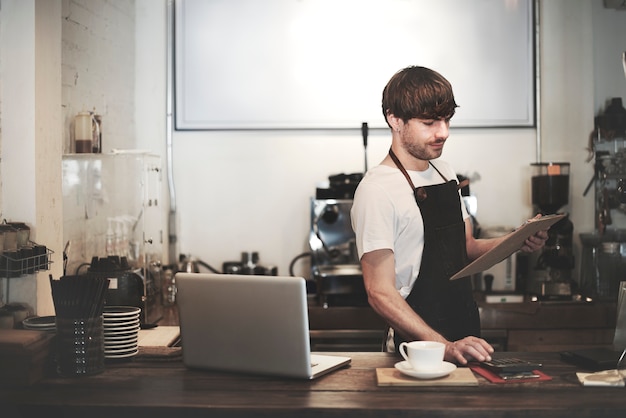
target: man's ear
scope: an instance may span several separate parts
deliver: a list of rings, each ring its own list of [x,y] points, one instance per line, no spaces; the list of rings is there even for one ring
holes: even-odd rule
[[[402,120],[391,113],[387,113],[387,121],[394,131],[399,131],[401,127],[403,122]]]

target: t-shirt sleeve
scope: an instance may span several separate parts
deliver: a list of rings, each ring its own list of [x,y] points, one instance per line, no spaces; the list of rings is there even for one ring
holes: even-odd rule
[[[351,220],[356,239],[356,245],[359,259],[366,253],[380,249],[394,249],[394,206],[385,190],[378,185],[374,184],[365,183],[360,185],[355,195],[351,212]]]

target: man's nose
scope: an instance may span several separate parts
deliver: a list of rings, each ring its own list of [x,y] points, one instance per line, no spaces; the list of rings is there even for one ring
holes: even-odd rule
[[[436,135],[437,133],[437,138],[441,138],[446,139],[449,135],[449,122],[445,120],[439,120],[437,121],[436,122],[437,126]]]

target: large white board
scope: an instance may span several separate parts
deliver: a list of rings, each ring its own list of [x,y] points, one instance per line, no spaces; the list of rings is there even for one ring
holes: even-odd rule
[[[451,123],[451,127],[525,127],[534,125],[534,25],[532,0],[175,0],[175,120],[177,130],[265,129],[326,129],[359,128],[364,121],[372,128],[386,127],[380,108],[381,94],[385,84],[396,71],[409,65],[423,65],[439,71],[452,83],[459,108]]]

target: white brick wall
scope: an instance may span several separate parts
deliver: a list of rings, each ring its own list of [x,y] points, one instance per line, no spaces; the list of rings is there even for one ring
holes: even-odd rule
[[[135,55],[135,0],[63,0],[62,11],[63,20],[62,31],[62,103],[65,122],[64,153],[71,153],[71,133],[74,115],[83,110],[93,110],[102,115],[103,152],[108,152],[115,148],[135,148],[134,103]]]

